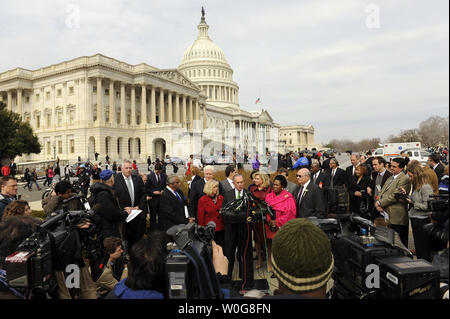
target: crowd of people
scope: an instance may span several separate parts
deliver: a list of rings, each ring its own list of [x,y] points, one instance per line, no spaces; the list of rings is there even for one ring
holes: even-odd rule
[[[170,240],[165,232],[173,226],[192,223],[205,226],[212,221],[216,224],[213,247],[219,259],[227,262],[226,270],[222,270],[222,275],[231,278],[236,257],[238,264],[238,276],[242,281],[242,290],[255,289],[254,270],[263,267],[264,256],[267,262],[265,269],[280,281],[279,293],[316,293],[317,289],[309,290],[300,286],[316,277],[288,267],[289,261],[281,252],[297,246],[301,240],[318,240],[318,245],[325,248],[323,266],[317,275],[321,275],[321,293],[330,275],[330,247],[321,240],[306,237],[308,232],[317,232],[304,220],[309,217],[326,218],[342,213],[342,206],[336,205],[333,196],[341,191],[345,192],[347,201],[344,209],[380,224],[387,225],[398,233],[403,244],[408,247],[409,223],[412,227],[416,257],[432,261],[433,254],[424,245],[423,226],[431,221],[427,205],[430,195],[448,192],[448,165],[444,166],[440,154],[431,155],[426,166],[414,160],[407,162],[402,156],[389,161],[378,156],[351,154],[351,165],[342,170],[333,153],[290,153],[280,157],[277,174],[269,174],[262,165],[254,162],[251,180],[246,180],[237,164],[228,165],[225,170],[226,179],[218,180],[215,167],[188,161],[188,190],[184,193],[181,186],[184,176],[166,173],[166,163],[159,161],[149,165],[149,174],[140,173],[134,161],[125,160],[119,165],[115,162],[101,170],[101,165],[81,164],[76,172],[81,190],[98,217],[96,227],[99,241],[103,243],[103,254],[100,259],[79,263],[90,271],[85,286],[85,298],[165,298],[165,292],[163,259],[167,255],[165,244]],[[16,217],[29,218],[30,208],[27,202],[17,200],[17,179],[9,174],[1,178],[0,217],[3,224]],[[43,209],[49,217],[63,207],[63,203],[72,198],[68,203],[70,211],[82,209],[79,199],[75,197],[70,181],[62,180],[57,183],[52,194],[42,202]],[[246,199],[267,203],[275,214],[251,223],[244,222],[250,213],[248,207],[241,206],[236,209],[236,218],[222,212],[230,203]],[[298,264],[307,264],[305,256],[290,253]],[[71,297],[66,290],[60,290],[59,298]],[[295,172],[295,182],[288,179],[291,171]],[[280,239],[283,232],[291,233],[289,238]],[[305,234],[294,233],[300,229],[305,229]],[[254,267],[253,245],[256,254]]]

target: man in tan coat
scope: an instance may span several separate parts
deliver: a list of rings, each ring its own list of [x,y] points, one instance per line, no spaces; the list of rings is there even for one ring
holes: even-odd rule
[[[391,171],[393,174],[385,183],[379,194],[379,199],[375,204],[376,209],[382,214],[386,213],[389,220],[390,227],[399,234],[401,240],[404,246],[408,249],[409,218],[408,215],[408,204],[406,200],[398,196],[400,193],[400,188],[405,189],[407,195],[409,194],[411,187],[410,181],[407,175],[403,171],[406,162],[401,158],[394,158],[391,163]]]

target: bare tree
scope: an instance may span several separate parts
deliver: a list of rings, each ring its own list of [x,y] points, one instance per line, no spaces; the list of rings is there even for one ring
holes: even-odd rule
[[[433,116],[420,123],[418,131],[422,139],[422,143],[428,146],[436,146],[440,144],[448,145],[449,135],[449,117],[446,118],[438,116]]]

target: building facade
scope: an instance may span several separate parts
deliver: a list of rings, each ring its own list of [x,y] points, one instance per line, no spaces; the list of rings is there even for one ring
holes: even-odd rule
[[[245,152],[250,154],[259,151],[262,155],[266,150],[278,152],[279,126],[266,110],[248,111],[239,108],[239,86],[232,78],[233,70],[226,60],[224,52],[208,36],[209,27],[202,14],[198,37],[186,51],[179,67],[172,69],[159,69],[144,63],[133,65],[100,54],[80,57],[35,70],[19,68],[0,73],[0,100],[7,104],[8,109],[21,115],[22,120],[30,123],[42,146],[42,153],[25,155],[17,161],[51,160],[57,157],[63,160],[76,161],[79,157],[83,160],[92,159],[97,152],[102,160],[107,154],[111,160],[132,159],[143,162],[150,156],[154,159],[167,155],[185,158],[191,154],[216,155],[220,153]]]

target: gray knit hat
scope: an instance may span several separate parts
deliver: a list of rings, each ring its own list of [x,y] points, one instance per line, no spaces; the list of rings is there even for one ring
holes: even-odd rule
[[[303,293],[315,290],[325,285],[330,278],[334,267],[334,262],[329,239],[321,229],[305,218],[297,218],[289,221],[281,227],[275,236],[272,243],[272,259],[273,271],[278,280],[291,290],[297,293]]]

